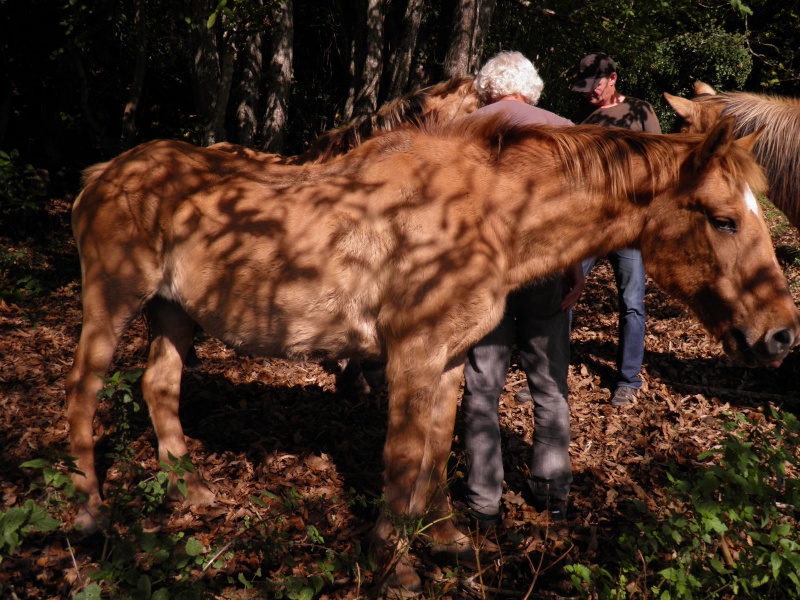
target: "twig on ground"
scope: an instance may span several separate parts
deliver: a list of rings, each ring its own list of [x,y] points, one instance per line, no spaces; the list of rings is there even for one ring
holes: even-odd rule
[[[65,537],[69,553],[74,567],[76,572],[77,581],[79,585],[82,585],[82,579],[77,563],[74,551],[71,545],[68,537]]]

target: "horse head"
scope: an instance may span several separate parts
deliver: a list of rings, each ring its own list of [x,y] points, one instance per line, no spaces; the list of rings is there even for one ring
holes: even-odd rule
[[[641,245],[643,256],[657,282],[668,291],[688,304],[711,333],[722,342],[727,353],[749,365],[761,364],[778,365],[798,341],[800,334],[800,321],[783,274],[777,263],[766,223],[755,195],[766,190],[766,179],[751,154],[758,132],[734,141],[733,117],[725,117],[717,123],[705,137],[686,136],[697,141],[681,164],[677,211],[674,203],[649,220],[644,232]]]
[[[725,100],[711,86],[699,81],[694,84],[694,91],[695,97],[691,99],[673,95],[665,92],[663,95],[665,99],[679,117],[678,126],[681,133],[700,133],[709,131],[719,119],[725,106]]]

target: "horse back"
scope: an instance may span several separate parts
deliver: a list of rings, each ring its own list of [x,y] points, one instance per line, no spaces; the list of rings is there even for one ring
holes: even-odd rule
[[[450,266],[463,265],[470,253],[463,246],[470,237],[463,215],[478,217],[480,210],[460,210],[469,194],[466,182],[454,187],[452,172],[440,156],[438,165],[407,146],[402,135],[390,148],[384,143],[370,144],[328,164],[298,166],[276,165],[173,141],[154,141],[131,150],[96,171],[73,208],[74,230],[85,272],[84,287],[115,281],[145,302],[157,295],[178,304],[208,332],[247,354],[298,357],[337,356],[379,356],[384,352],[379,323],[388,321],[397,329],[392,307],[416,297],[419,311],[434,311],[449,290]],[[449,186],[451,205],[436,201]],[[431,290],[431,272],[436,273],[437,290]],[[435,143],[427,152],[436,155]],[[430,307],[421,298],[432,299]],[[459,167],[467,174],[469,165]]]

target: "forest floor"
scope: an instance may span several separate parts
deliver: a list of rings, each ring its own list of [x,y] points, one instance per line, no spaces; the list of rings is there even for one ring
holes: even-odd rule
[[[153,432],[144,409],[128,417],[130,429],[121,432],[113,403],[102,400],[96,424],[98,458],[107,496],[117,499],[110,536],[81,537],[68,529],[75,512],[70,504],[53,502],[59,494],[30,488],[42,480],[42,469],[20,468],[21,463],[67,452],[67,428],[64,412],[64,384],[81,327],[79,265],[69,228],[70,198],[52,202],[45,235],[0,238],[2,250],[0,312],[0,470],[1,512],[32,499],[39,504],[51,502],[51,513],[66,524],[47,533],[30,531],[14,553],[0,556],[0,597],[36,600],[69,598],[100,578],[106,597],[311,598],[366,598],[376,586],[366,556],[367,535],[379,509],[382,492],[382,449],[386,424],[386,391],[378,390],[368,395],[345,395],[337,390],[335,373],[319,363],[243,358],[210,337],[200,336],[196,347],[202,365],[183,376],[181,415],[194,462],[218,498],[216,507],[189,510],[176,503],[154,506],[136,487],[157,471]],[[514,394],[524,384],[524,374],[512,364],[500,408],[506,476],[502,524],[493,535],[501,553],[481,570],[440,566],[422,546],[414,554],[430,598],[469,598],[544,597],[562,564],[608,565],[616,537],[636,520],[635,502],[655,510],[664,501],[670,468],[689,472],[698,465],[698,455],[720,444],[727,412],[739,412],[755,423],[770,419],[770,408],[800,413],[800,352],[794,351],[779,368],[746,369],[728,359],[691,316],[650,281],[646,300],[647,330],[642,389],[635,405],[618,409],[610,406],[616,346],[616,294],[610,269],[604,261],[593,272],[575,315],[569,383],[573,434],[570,448],[574,477],[568,522],[555,527],[529,504],[524,489],[533,430],[532,405],[515,403]],[[796,302],[800,304],[800,238],[775,210],[767,212],[776,248]],[[138,319],[120,344],[113,372],[144,367],[147,343],[145,324]],[[464,451],[457,422],[450,473],[455,481],[464,474]],[[149,595],[159,587],[181,591],[170,596]],[[25,284],[27,293],[10,293]],[[153,544],[168,551],[157,556]],[[143,404],[134,385],[134,401]],[[123,434],[124,449],[114,442]]]

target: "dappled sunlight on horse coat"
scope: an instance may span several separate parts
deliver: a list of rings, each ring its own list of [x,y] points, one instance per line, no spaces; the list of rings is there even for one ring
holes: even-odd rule
[[[465,352],[500,321],[509,290],[620,246],[639,246],[651,276],[667,291],[687,303],[730,354],[752,364],[778,364],[798,339],[798,314],[772,248],[767,227],[749,191],[762,192],[764,178],[749,152],[753,138],[732,142],[732,121],[724,120],[708,135],[663,136],[591,127],[513,126],[495,117],[442,127],[404,128],[378,136],[341,157],[322,164],[280,165],[172,141],[149,142],[86,172],[85,187],[73,207],[73,226],[82,264],[83,329],[66,387],[71,450],[85,476],[75,476],[75,485],[89,496],[77,524],[90,527],[101,503],[92,442],[96,396],[123,331],[143,308],[149,315],[153,337],[142,390],[149,407],[162,460],[188,453],[178,415],[182,361],[190,346],[194,323],[244,354],[298,358],[377,358],[387,360],[389,415],[384,457],[387,509],[392,513],[426,517],[435,544],[464,541],[452,523],[444,476],[452,435]],[[399,542],[394,520],[385,513],[373,530],[373,552],[380,565],[390,563]],[[407,558],[401,560],[390,583],[415,589],[420,583]],[[208,502],[213,498],[198,476],[188,473],[189,502]]]

